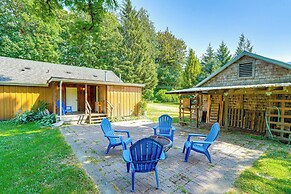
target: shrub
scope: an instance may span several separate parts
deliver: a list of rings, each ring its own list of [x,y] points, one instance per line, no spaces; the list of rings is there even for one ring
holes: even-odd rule
[[[158,91],[155,96],[157,101],[160,102],[178,102],[178,98],[179,99],[177,95],[166,94],[167,90],[162,89]]]
[[[31,111],[26,111],[22,113],[17,114],[15,118],[13,120],[14,122],[22,124],[35,121],[39,124],[43,126],[50,126],[54,123],[56,122],[56,115],[54,114],[50,114],[47,108],[47,103],[46,103],[43,101],[38,101],[37,105],[34,107],[33,107]]]
[[[35,121],[35,114],[37,114],[33,111],[25,111],[25,112],[17,114],[15,118],[14,119],[15,122],[18,123],[22,124],[30,122]]]
[[[48,115],[44,115],[41,119],[37,121],[38,124],[44,126],[50,126],[54,123],[56,122],[56,115],[54,114],[50,114]]]

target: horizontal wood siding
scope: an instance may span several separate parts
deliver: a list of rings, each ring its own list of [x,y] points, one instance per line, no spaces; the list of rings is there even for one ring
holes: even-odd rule
[[[21,112],[23,112],[27,110],[31,110],[32,107],[37,105],[37,102],[40,100],[47,102],[49,105],[49,109],[52,113],[53,101],[52,103],[53,97],[52,87],[36,87],[14,86],[0,86],[0,120],[7,120],[12,118],[15,117],[16,113]]]
[[[114,107],[112,116],[115,117],[121,117],[126,116],[137,115],[139,112],[139,104],[142,98],[142,89],[139,87],[135,87],[115,86],[107,86],[107,99],[113,106]]]

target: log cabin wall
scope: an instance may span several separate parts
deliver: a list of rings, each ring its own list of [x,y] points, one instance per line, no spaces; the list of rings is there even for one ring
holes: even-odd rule
[[[44,101],[48,103],[48,108],[52,113],[53,109],[53,87],[52,85],[49,87],[42,87],[20,86],[0,86],[0,120],[7,120],[12,118],[15,117],[17,113],[23,112],[29,110],[35,106],[36,106],[38,101]]]

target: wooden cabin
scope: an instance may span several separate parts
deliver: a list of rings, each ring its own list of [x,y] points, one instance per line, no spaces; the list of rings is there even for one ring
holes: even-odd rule
[[[218,122],[226,129],[230,127],[251,130],[262,134],[266,133],[271,136],[275,136],[284,141],[291,142],[291,64],[279,61],[255,54],[247,52],[243,52],[210,76],[195,86],[197,87],[167,92],[170,94],[178,94],[180,97],[179,115],[181,122],[194,122],[197,126],[201,122],[211,123]]]
[[[7,120],[13,118],[17,114],[29,110],[36,105],[38,101],[44,101],[48,104],[48,108],[50,112],[58,114],[61,120],[71,116],[60,114],[60,110],[56,105],[57,100],[61,100],[66,106],[71,106],[73,111],[70,115],[77,115],[76,119],[80,122],[88,117],[90,123],[95,121],[99,121],[104,117],[124,117],[139,114],[139,104],[142,98],[142,90],[143,84],[125,83],[111,71],[89,68],[56,64],[27,60],[4,57],[0,57],[0,120]]]

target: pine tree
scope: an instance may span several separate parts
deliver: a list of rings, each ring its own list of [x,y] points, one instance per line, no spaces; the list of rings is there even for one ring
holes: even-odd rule
[[[229,50],[224,42],[225,41],[222,41],[218,48],[216,53],[215,55],[217,63],[213,66],[212,71],[212,73],[216,71],[221,67],[225,65],[226,63],[230,61],[231,57],[232,57]]]
[[[186,49],[186,45],[184,41],[175,37],[167,28],[166,31],[157,33],[158,49],[158,55],[156,59],[158,66],[158,78],[159,80],[157,89],[162,89],[171,90],[180,87],[183,80],[182,77],[182,66],[185,62]]]
[[[198,76],[201,72],[201,66],[199,61],[195,55],[195,54],[193,50],[194,49],[190,49],[189,54],[187,58],[187,61],[183,76],[184,80],[183,84],[184,88],[187,88],[192,87],[196,84],[198,83]]]
[[[153,97],[153,91],[157,84],[157,74],[155,60],[155,51],[154,53],[155,45],[155,32],[154,27],[152,23],[149,19],[147,12],[143,9],[137,11],[133,8],[130,0],[126,0],[121,8],[121,33],[123,37],[121,62],[119,66],[115,68],[117,73],[122,75],[124,81],[129,82],[142,83],[146,85],[143,90],[143,94],[146,99]]]
[[[201,81],[207,77],[213,72],[212,70],[214,66],[215,66],[217,62],[216,61],[214,50],[211,45],[209,42],[209,44],[205,54],[204,53],[201,60],[201,64],[202,68],[201,73],[198,77],[198,81]]]
[[[251,52],[253,51],[253,47],[250,42],[250,40],[246,39],[243,33],[242,33],[240,37],[239,36],[239,40],[238,47],[237,47],[235,55],[237,56],[238,55],[242,52],[244,51]]]

